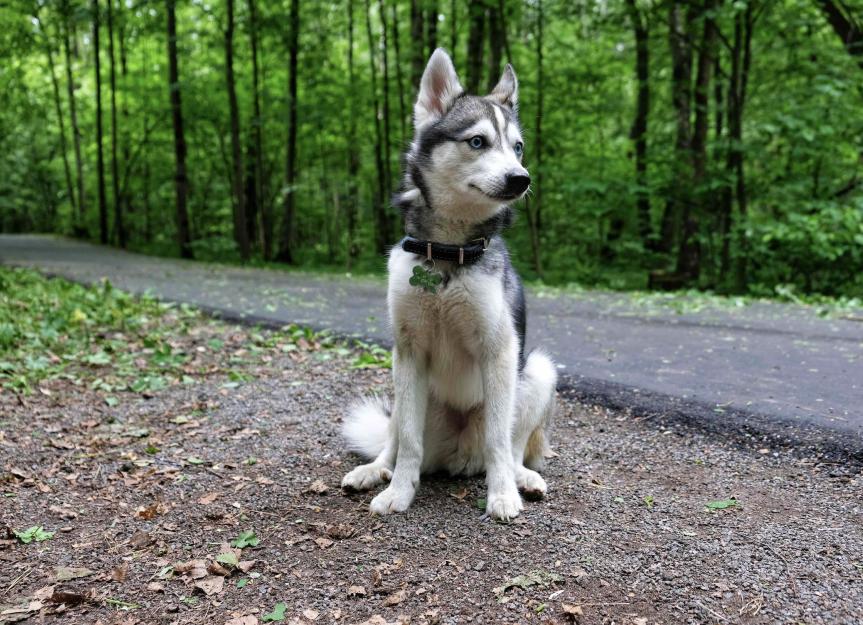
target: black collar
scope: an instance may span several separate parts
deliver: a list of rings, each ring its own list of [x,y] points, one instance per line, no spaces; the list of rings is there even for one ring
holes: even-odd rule
[[[454,262],[460,265],[470,264],[480,259],[488,247],[489,240],[484,238],[475,239],[462,246],[452,244],[436,243],[438,242],[420,240],[407,235],[403,240],[401,246],[404,251],[424,257],[429,260],[441,260]]]

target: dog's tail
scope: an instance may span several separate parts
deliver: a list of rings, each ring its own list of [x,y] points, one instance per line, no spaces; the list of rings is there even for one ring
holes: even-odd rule
[[[342,436],[346,440],[348,449],[370,459],[376,458],[384,448],[388,435],[390,424],[390,405],[386,398],[370,397],[361,400],[350,407],[342,428]]]

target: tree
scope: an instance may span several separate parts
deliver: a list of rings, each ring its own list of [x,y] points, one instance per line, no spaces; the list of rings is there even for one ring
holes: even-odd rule
[[[467,69],[466,88],[469,93],[477,93],[479,89],[482,75],[482,69],[484,45],[484,38],[487,8],[484,1],[477,1],[469,3],[469,29],[467,53]]]
[[[835,33],[839,37],[847,51],[858,60],[858,64],[863,68],[863,26],[857,22],[851,9],[840,0],[818,0],[818,3]]]
[[[256,214],[260,215],[261,231],[261,246],[264,259],[269,260],[272,254],[273,220],[270,204],[265,199],[263,181],[264,177],[262,127],[260,73],[258,57],[259,51],[259,32],[257,5],[256,0],[246,0],[249,14],[248,23],[252,69],[252,89],[253,117],[251,121],[251,137],[248,150],[249,156],[248,160],[251,174],[247,183],[247,199],[246,204],[249,238],[253,239],[255,230],[254,226]]]
[[[73,226],[73,232],[80,237],[84,232],[84,217],[86,210],[86,199],[84,187],[84,181],[83,162],[81,146],[81,134],[78,122],[75,94],[75,83],[73,78],[72,59],[70,40],[70,30],[69,23],[71,19],[71,9],[68,0],[62,0],[61,10],[63,18],[63,39],[68,100],[69,106],[70,122],[73,140],[76,168],[77,202],[77,210]]]
[[[426,46],[424,28],[424,17],[423,4],[424,0],[411,0],[410,28],[411,42],[411,84],[414,89],[418,89],[427,58],[426,53]]]
[[[93,47],[95,79],[97,157],[98,189],[99,223],[100,240],[101,244],[107,244],[109,237],[104,165],[101,85],[100,56],[100,44],[99,40],[100,28],[100,9],[98,0],[92,0],[92,25]]]
[[[648,19],[638,7],[635,0],[627,0],[627,8],[634,33],[636,53],[636,66],[637,98],[635,115],[630,135],[635,144],[635,173],[636,186],[635,197],[639,231],[643,244],[647,247],[652,245],[652,231],[650,205],[650,191],[648,187],[647,169],[648,165],[647,152],[647,134],[650,103],[649,60],[649,40]]]
[[[532,175],[534,182],[532,186],[534,190],[532,199],[528,199],[527,204],[533,265],[535,271],[541,278],[544,273],[541,260],[540,239],[543,181],[543,142],[542,125],[544,114],[544,90],[545,86],[544,73],[544,23],[545,19],[542,0],[537,0],[536,9],[536,25],[535,46],[537,79],[536,98],[535,131],[534,138]]]
[[[116,95],[117,91],[116,78],[114,34],[114,10],[113,6],[114,0],[107,0],[107,22],[109,41],[110,80],[111,104],[111,162],[114,214],[114,229],[117,243],[121,248],[125,248],[127,236],[123,220],[123,212],[122,197],[120,191],[120,179],[118,163],[118,131]]]
[[[193,258],[187,206],[188,180],[186,169],[186,159],[187,151],[184,130],[178,62],[177,47],[176,15],[175,11],[176,0],[166,0],[167,24],[167,40],[169,75],[169,87],[174,139],[175,159],[175,172],[176,216],[177,238],[180,256],[184,258]]]
[[[356,97],[351,97],[350,102],[350,112],[348,136],[347,181],[346,221],[347,225],[347,268],[350,270],[359,252],[356,240],[356,229],[359,204],[358,175],[360,168],[359,150],[357,143],[357,112]],[[348,46],[347,51],[348,83],[349,93],[357,94],[357,88],[354,64],[354,5],[353,0],[348,0]]]
[[[385,162],[390,156],[383,154],[383,141],[379,111],[380,111],[377,80],[377,69],[374,51],[375,45],[371,22],[371,13],[370,0],[365,0],[366,18],[366,27],[369,51],[372,103],[375,136],[374,147],[375,164],[377,173],[375,189],[373,196],[373,211],[375,223],[375,249],[378,255],[383,255],[391,241],[391,233],[389,220],[385,205],[386,192],[385,187],[387,178]]]
[[[288,93],[288,127],[285,190],[283,206],[283,217],[279,249],[275,259],[289,264],[294,262],[294,255],[293,248],[295,236],[295,221],[297,162],[297,81],[299,46],[300,15],[299,0],[291,0],[290,9],[290,27],[288,43],[289,60]]]
[[[246,217],[245,196],[243,188],[243,168],[240,135],[240,124],[234,72],[233,47],[233,40],[235,23],[234,16],[234,0],[226,0],[226,26],[224,35],[226,88],[229,102],[232,167],[233,210],[234,220],[234,235],[240,254],[241,259],[245,261],[249,259],[250,253],[248,226]]]

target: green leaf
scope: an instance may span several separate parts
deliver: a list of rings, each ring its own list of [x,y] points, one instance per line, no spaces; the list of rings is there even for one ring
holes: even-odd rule
[[[237,581],[236,586],[238,588],[243,588],[250,582],[249,578],[241,578]]]
[[[278,602],[274,607],[273,611],[269,614],[264,615],[262,618],[262,622],[284,621],[285,618],[286,604],[282,602]]]
[[[704,508],[710,511],[726,509],[738,506],[739,502],[733,496],[732,498],[708,502]]]
[[[42,526],[34,526],[22,531],[14,531],[15,536],[24,544],[28,544],[32,542],[41,542],[50,539],[54,536],[55,532],[48,532],[44,530]]]
[[[643,497],[643,501],[646,506],[648,509],[652,509],[652,508],[654,504],[654,498],[652,495],[648,495]]]
[[[199,465],[204,464],[204,460],[196,456],[190,456],[186,458],[186,462],[193,465]]]
[[[109,396],[104,399],[106,405],[110,407],[114,407],[118,405],[119,403],[119,399],[113,396]]]
[[[238,537],[231,542],[231,546],[242,549],[248,546],[257,546],[260,541],[253,530],[248,530],[240,533]]]
[[[221,553],[216,557],[216,562],[227,565],[234,568],[238,567],[238,559],[236,555],[232,552],[227,552]]]

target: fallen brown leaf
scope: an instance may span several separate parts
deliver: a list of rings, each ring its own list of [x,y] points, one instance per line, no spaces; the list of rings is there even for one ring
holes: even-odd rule
[[[319,615],[319,612],[313,609],[307,609],[303,611],[303,616],[309,620],[313,621],[317,619]]]
[[[313,540],[321,549],[325,549],[333,545],[334,541],[323,537],[319,537]]]
[[[226,622],[225,625],[258,625],[259,623],[258,618],[253,615],[244,616],[233,618]]]
[[[326,526],[325,531],[328,537],[339,540],[349,538],[355,535],[356,531],[352,526],[348,524],[341,523],[337,525],[330,525]]]
[[[312,483],[306,490],[307,493],[318,494],[320,495],[328,493],[329,488],[326,483],[319,479],[312,482]]]
[[[211,575],[215,575],[219,576],[226,577],[230,575],[230,571],[217,562],[210,562],[207,566],[207,570]]]
[[[112,570],[110,575],[112,580],[121,583],[125,581],[127,577],[129,568],[128,562],[117,567]]]
[[[348,596],[359,597],[366,595],[365,587],[356,585],[349,587],[347,592]]]
[[[66,581],[88,576],[94,573],[92,570],[82,567],[55,567],[55,581]]]
[[[195,582],[194,587],[200,589],[205,595],[209,596],[221,593],[224,588],[224,577],[218,576],[209,576],[211,577],[206,577]]]
[[[207,505],[211,504],[219,497],[219,493],[215,492],[211,492],[201,497],[196,502],[201,505]]]
[[[153,592],[164,592],[165,589],[164,585],[158,582],[152,582],[147,585],[147,590]]]
[[[384,599],[383,604],[385,606],[392,606],[397,605],[405,599],[407,594],[406,590],[402,589],[389,595]]]

